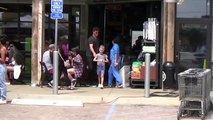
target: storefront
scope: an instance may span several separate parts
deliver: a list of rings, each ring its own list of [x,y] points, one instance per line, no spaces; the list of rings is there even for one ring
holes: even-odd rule
[[[54,43],[55,20],[51,19],[50,16],[51,11],[50,6],[50,1],[46,1],[46,3],[38,3],[44,4],[44,9],[42,9],[43,13],[42,23],[41,29],[42,29],[40,33],[34,30],[37,17],[34,16],[37,16],[35,11],[37,11],[35,7],[36,2],[28,1],[24,1],[17,3],[12,0],[5,2],[1,1],[0,10],[0,35],[6,36],[9,45],[11,43],[15,45],[20,52],[25,56],[24,63],[24,74],[22,79],[26,79],[29,84],[30,77],[33,77],[35,74],[32,74],[33,68],[37,67],[35,68],[41,69],[39,62],[41,60],[41,56],[43,52],[47,47],[49,43]],[[81,1],[72,1],[72,6],[68,0],[63,6],[63,10],[64,18],[58,20],[58,38],[59,36],[58,42],[60,42],[60,37],[66,35],[69,37],[69,43],[70,47],[80,46],[80,18],[81,4],[85,4]],[[33,57],[33,51],[41,51],[40,55],[36,53],[37,57]],[[32,37],[36,34],[41,37]],[[38,44],[37,47],[32,45]],[[38,63],[34,62],[38,59]],[[39,28],[38,23],[36,28]],[[40,71],[36,71],[36,75],[37,73]],[[34,67],[33,65],[36,63]]]
[[[163,57],[162,54],[162,37],[163,17],[163,12],[164,2],[159,0],[141,0],[137,1],[125,0],[121,0],[117,1],[117,0],[112,1],[108,0],[104,1],[92,0],[89,3],[89,24],[88,26],[90,35],[92,27],[97,26],[101,28],[100,43],[106,45],[106,52],[109,52],[111,47],[111,41],[114,37],[119,36],[121,37],[120,46],[121,54],[128,56],[130,61],[129,65],[134,64],[132,63],[139,60],[143,64],[145,61],[145,54],[150,52],[151,58],[151,62],[155,63],[151,68],[152,73],[151,76],[151,87],[161,87],[161,80],[160,76],[161,72],[161,66]],[[133,76],[139,76],[130,78],[130,86],[134,87],[137,86],[143,86],[145,77],[144,72],[144,63],[142,68],[137,71],[132,72],[132,75]],[[144,44],[136,48],[136,41],[139,37],[143,38],[138,41]],[[142,57],[138,60],[139,53],[142,53]],[[150,25],[155,29],[149,29]],[[144,35],[147,34],[147,37]],[[135,75],[133,73],[137,73]]]
[[[132,56],[132,36],[133,31],[143,31],[143,23],[149,19],[147,18],[155,18],[158,22],[158,36],[157,51],[156,49],[157,55],[158,72],[159,87],[161,87],[161,78],[162,64],[167,61],[175,62],[179,72],[190,67],[204,67],[211,68],[212,59],[212,0],[76,0],[72,1],[68,0],[64,0],[64,7],[63,11],[64,15],[64,19],[59,20],[59,36],[68,35],[69,39],[70,48],[72,47],[79,46],[81,50],[86,50],[86,41],[91,32],[92,26],[97,26],[101,28],[101,44],[103,44],[109,48],[111,39],[117,35],[122,35],[124,39],[122,47],[124,47],[122,52],[128,55]],[[25,75],[31,77],[31,83],[38,83],[41,75],[39,61],[44,50],[45,42],[54,43],[54,20],[50,19],[50,0],[46,0],[44,4],[42,0],[34,1],[19,0],[18,4],[15,0],[10,0],[6,1],[0,1],[0,35],[7,35],[8,41],[19,41],[20,43],[19,48],[25,56]],[[35,9],[37,4],[41,4],[43,7],[41,19],[38,17],[34,17],[41,15],[35,11]],[[198,51],[205,51],[205,54],[196,52]],[[41,24],[39,24],[39,20],[42,20]]]

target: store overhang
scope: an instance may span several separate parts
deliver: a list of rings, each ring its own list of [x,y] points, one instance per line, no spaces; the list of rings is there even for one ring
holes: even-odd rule
[[[21,4],[32,4],[32,1],[34,0],[0,0],[0,3],[4,3],[7,4],[5,3],[10,4],[15,3],[18,4],[16,3]],[[89,0],[63,0],[64,4],[70,4],[74,5],[87,4],[85,3]],[[51,1],[50,3],[51,0],[45,0],[45,4],[51,4]]]
[[[157,1],[163,1],[161,0],[88,0],[88,3],[91,4],[105,4],[118,3],[129,3],[140,2],[144,2]]]

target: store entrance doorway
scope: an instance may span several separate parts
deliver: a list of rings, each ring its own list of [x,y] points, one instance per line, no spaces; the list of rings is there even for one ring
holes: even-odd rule
[[[100,44],[101,44],[105,45],[106,49],[106,53],[109,55],[110,50],[112,46],[111,40],[117,36],[121,37],[120,46],[120,50],[121,54],[128,56],[129,59],[130,57],[130,64],[137,60],[138,57],[140,52],[136,53],[136,50],[133,49],[133,47],[136,42],[132,43],[134,41],[141,35],[143,34],[144,22],[148,21],[148,18],[155,18],[158,22],[159,23],[161,23],[161,7],[162,3],[159,1],[151,1],[147,2],[143,2],[125,3],[101,4],[97,4],[89,5],[89,35],[93,34],[92,33],[92,27],[96,26],[100,27],[101,31],[100,32]],[[156,50],[155,56],[150,59],[152,60],[156,59],[156,78],[159,78],[158,74],[160,69],[160,59],[161,59],[159,55],[160,50],[160,35],[159,33],[157,37]],[[143,77],[142,76],[138,82],[134,85],[136,86],[143,86],[144,84]],[[160,81],[156,80],[155,82],[154,80],[155,87],[159,87],[160,85]],[[141,32],[139,36],[133,37],[133,30],[136,34],[137,31]],[[153,47],[148,45],[148,48],[153,48]],[[158,28],[161,28],[159,24]],[[140,49],[142,52],[142,46]],[[141,60],[141,62],[145,62],[143,61]],[[152,82],[151,85],[153,85]]]
[[[101,28],[101,30],[100,43],[105,45],[108,51],[110,49],[111,45],[111,40],[115,37],[119,35],[124,39],[120,42],[124,43],[125,48],[121,48],[121,52],[124,54],[130,54],[128,55],[135,54],[131,52],[132,44],[131,31],[142,31],[143,29],[143,23],[149,19],[147,18],[156,18],[160,23],[161,19],[161,5],[162,5],[160,1],[151,1],[149,2],[143,2],[129,3],[99,4],[90,5],[89,8],[89,35],[91,35],[91,33],[92,27],[97,26]]]

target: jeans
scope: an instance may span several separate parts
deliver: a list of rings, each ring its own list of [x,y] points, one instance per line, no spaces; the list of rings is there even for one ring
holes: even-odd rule
[[[2,100],[6,100],[7,96],[7,92],[6,94],[7,90],[6,81],[6,77],[7,69],[5,64],[0,64],[0,77],[1,75],[0,80],[0,99]]]
[[[111,88],[113,79],[115,77],[116,80],[118,85],[121,85],[122,83],[122,79],[119,73],[119,71],[118,67],[116,67],[112,62],[108,71],[108,86],[110,86]]]

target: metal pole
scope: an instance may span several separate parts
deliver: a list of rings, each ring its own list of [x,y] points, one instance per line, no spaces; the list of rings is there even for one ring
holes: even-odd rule
[[[149,97],[150,93],[150,55],[151,54],[147,53],[145,55],[145,97]]]
[[[54,68],[53,81],[53,94],[56,95],[58,94],[58,56],[57,45],[58,31],[58,19],[55,19],[55,50],[53,56],[54,54],[53,61]]]

